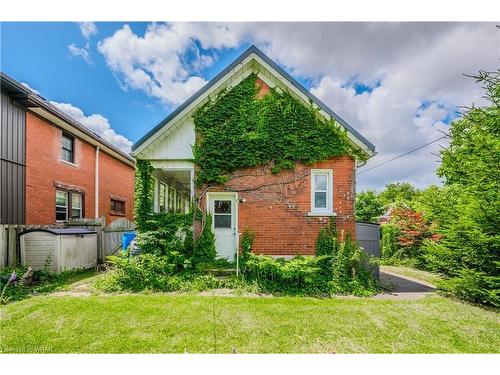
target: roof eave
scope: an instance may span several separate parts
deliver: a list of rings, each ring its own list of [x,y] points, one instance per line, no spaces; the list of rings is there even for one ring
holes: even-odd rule
[[[9,76],[2,72],[0,72],[1,86],[6,89],[11,97],[27,108],[41,108],[43,109],[82,132],[99,144],[103,146],[127,161],[127,164],[131,165],[135,165],[135,159],[98,135],[88,129],[39,95],[38,95]]]
[[[163,120],[153,128],[132,146],[132,151],[135,151],[173,119],[177,116],[202,95],[239,64],[243,62],[248,56],[254,53],[286,79],[297,89],[323,110],[362,143],[367,149],[362,148],[369,158],[376,154],[374,145],[365,138],[355,129],[351,126],[342,118],[301,84],[276,63],[267,56],[255,46],[252,45],[236,59],[183,103],[172,112]]]

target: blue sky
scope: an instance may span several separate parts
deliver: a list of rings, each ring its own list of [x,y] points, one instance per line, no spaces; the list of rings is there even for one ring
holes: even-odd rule
[[[368,168],[439,137],[458,114],[459,107],[484,104],[481,88],[463,74],[474,74],[480,69],[494,70],[498,67],[500,34],[493,23],[272,23],[125,23],[119,22],[93,23],[9,23],[1,22],[1,70],[20,82],[24,82],[89,128],[125,150],[159,122],[253,43],[291,74],[376,146],[378,154],[367,163]],[[435,173],[437,152],[447,143],[443,141],[382,167],[361,175],[357,179],[358,189],[372,188],[381,189],[388,181],[408,181],[420,187],[440,182]]]
[[[89,41],[91,55],[93,63],[89,64],[82,59],[71,55],[68,48],[70,44],[84,45],[87,41],[82,35],[78,23],[7,23],[1,22],[1,71],[39,91],[42,96],[49,100],[64,103],[70,103],[79,108],[86,114],[99,113],[108,118],[114,129],[134,142],[165,117],[171,111],[173,106],[168,106],[138,90],[122,90],[114,74],[107,66],[103,56],[96,49],[96,41],[112,35],[124,23],[97,23],[98,34]],[[232,49],[221,55],[214,65],[202,71],[203,77],[210,79],[241,53],[247,46],[243,45],[238,48]],[[148,23],[128,23],[134,32],[143,34]]]
[[[141,138],[146,132],[168,115],[177,105],[163,103],[139,90],[122,90],[116,77],[108,67],[102,54],[97,51],[97,41],[112,36],[124,23],[107,22],[97,23],[98,33],[88,40],[83,36],[77,23],[1,23],[1,70],[20,82],[26,83],[31,87],[39,91],[42,96],[49,100],[61,103],[70,103],[79,108],[86,114],[99,113],[106,117],[116,131],[134,142]],[[218,53],[214,63],[198,73],[208,81],[222,70],[253,43],[245,42],[236,47],[224,49]],[[83,59],[72,55],[67,47],[71,44],[83,46],[88,42],[92,63],[88,63]],[[142,35],[146,32],[147,23],[127,23],[136,34]],[[305,76],[295,76],[308,89],[313,81]],[[358,92],[371,91],[370,87],[357,82],[355,88]],[[28,44],[30,48],[18,48]],[[205,52],[215,52],[209,49]]]

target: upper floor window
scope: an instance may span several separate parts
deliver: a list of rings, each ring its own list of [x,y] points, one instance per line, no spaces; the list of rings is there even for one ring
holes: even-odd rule
[[[66,134],[62,134],[62,160],[63,160],[70,163],[74,163],[74,138]]]
[[[333,214],[333,171],[329,169],[313,169],[311,172],[311,214]]]

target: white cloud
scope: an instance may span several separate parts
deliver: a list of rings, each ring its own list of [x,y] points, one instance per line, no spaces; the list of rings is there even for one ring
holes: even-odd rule
[[[33,88],[28,84],[24,82],[20,82],[20,84],[24,86],[28,89],[35,93],[35,94],[40,95],[40,92],[37,90]]]
[[[72,44],[68,45],[68,48],[72,56],[80,57],[86,62],[91,65],[93,62],[89,52],[90,48],[89,43],[85,43],[87,44],[82,48],[78,47],[74,44]]]
[[[82,34],[85,39],[89,39],[91,36],[96,35],[98,31],[96,26],[94,22],[81,22],[77,24],[80,26],[80,30]]]
[[[498,36],[490,25],[480,24],[453,24],[451,28],[447,24],[440,33],[428,37],[422,30],[422,41],[411,46],[406,46],[404,50],[411,50],[411,54],[392,57],[395,61],[380,61],[381,66],[386,66],[380,85],[371,92],[356,96],[352,88],[342,87],[345,82],[339,80],[335,81],[327,75],[311,90],[328,104],[377,146],[378,155],[367,163],[368,168],[442,136],[438,130],[447,132],[448,128],[447,121],[459,107],[473,103],[484,104],[480,87],[471,79],[463,76],[463,73],[476,73],[480,68],[493,69],[498,62],[498,52],[494,49],[498,42]],[[437,156],[442,146],[447,146],[447,140],[442,140],[423,149],[381,167],[358,176],[358,189],[363,189],[367,187],[382,188],[387,182],[397,180],[407,180],[421,187],[440,181],[434,172],[439,165]],[[360,52],[361,56],[368,61],[373,60]],[[374,70],[371,79],[377,75]],[[405,33],[404,27],[398,32]]]
[[[207,49],[221,50],[236,47],[248,42],[253,43],[297,77],[309,79],[312,83],[311,91],[320,98],[376,146],[378,154],[368,162],[367,167],[373,166],[441,136],[440,130],[447,131],[447,122],[461,106],[484,103],[481,87],[463,73],[474,74],[480,69],[495,70],[498,66],[499,34],[494,24],[480,23],[232,23],[226,24],[188,23],[150,24],[143,36],[136,35],[127,24],[97,45],[111,69],[121,77],[126,87],[141,90],[170,106],[178,105],[206,82],[198,70],[213,63],[218,54],[206,53]],[[358,177],[358,190],[369,187],[382,188],[388,181],[407,180],[421,187],[440,181],[435,174],[437,156],[433,155],[447,142],[442,141]],[[357,81],[374,88],[371,92],[357,94],[353,86]]]
[[[150,24],[143,36],[135,34],[129,26],[125,25],[111,36],[98,43],[98,49],[104,56],[108,65],[123,81],[122,86],[142,90],[151,96],[159,99],[167,105],[172,106],[180,104],[206,83],[205,78],[192,74],[213,63],[214,57],[206,53],[202,53],[196,42],[198,42],[202,49],[236,47],[240,40],[227,26],[215,24],[193,23],[177,23],[175,24]]]
[[[132,142],[122,135],[116,133],[114,129],[111,128],[109,120],[100,114],[93,114],[86,116],[81,109],[68,103],[60,103],[51,101],[51,103],[77,121],[93,132],[128,154],[131,150]]]

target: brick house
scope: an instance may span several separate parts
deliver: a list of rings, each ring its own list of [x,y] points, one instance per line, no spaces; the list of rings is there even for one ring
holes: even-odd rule
[[[1,124],[0,143],[1,147],[0,192],[0,224],[53,224],[67,221],[71,218],[98,218],[105,216],[107,225],[118,218],[133,219],[134,178],[135,162],[132,157],[89,130],[34,92],[5,74],[1,72]]]
[[[194,111],[222,91],[236,86],[251,74],[256,75],[257,99],[265,96],[271,87],[286,91],[305,105],[313,104],[325,119],[333,119],[346,131],[348,142],[362,152],[365,160],[375,154],[375,147],[329,108],[253,45],[225,69],[136,143],[133,147],[133,155],[138,159],[149,160],[154,169],[154,211],[183,212],[194,197],[199,207],[213,215],[212,228],[215,234],[218,256],[232,259],[238,247],[240,235],[247,229],[256,234],[252,250],[257,253],[285,256],[314,254],[314,245],[319,231],[334,216],[339,235],[344,238],[348,232],[355,238],[356,227],[354,213],[356,167],[363,162],[350,155],[344,155],[306,165],[297,162],[294,169],[286,169],[276,173],[271,173],[271,164],[232,171],[223,185],[194,187],[194,178],[198,166],[194,165],[192,148],[196,138],[193,116]]]

